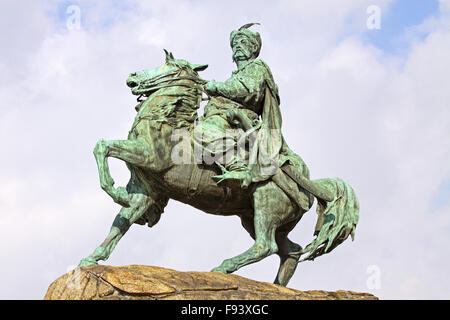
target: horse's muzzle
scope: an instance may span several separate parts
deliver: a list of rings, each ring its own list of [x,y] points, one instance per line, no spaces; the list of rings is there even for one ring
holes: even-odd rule
[[[131,88],[138,86],[138,82],[131,78],[128,78],[126,82],[127,86]]]

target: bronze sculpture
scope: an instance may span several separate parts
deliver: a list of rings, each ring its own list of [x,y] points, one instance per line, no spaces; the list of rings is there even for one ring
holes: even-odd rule
[[[100,140],[94,150],[99,172],[101,186],[122,208],[117,216],[105,241],[89,256],[81,260],[80,266],[91,265],[108,258],[117,243],[133,223],[153,225],[157,223],[170,197],[211,214],[239,216],[243,226],[255,240],[254,245],[242,254],[224,261],[212,271],[230,273],[275,253],[280,256],[280,266],[274,282],[285,286],[291,278],[302,255],[309,254],[300,261],[310,260],[333,249],[354,232],[359,216],[359,205],[353,189],[339,178],[311,180],[305,162],[289,148],[281,133],[281,116],[278,90],[269,67],[261,60],[257,60],[261,47],[261,37],[248,29],[254,24],[248,24],[231,33],[230,41],[233,51],[233,58],[238,68],[226,82],[204,81],[197,74],[208,65],[196,65],[184,60],[176,59],[166,50],[166,62],[158,68],[132,73],[126,81],[133,94],[138,96],[137,115],[126,140]],[[318,200],[317,211],[316,238],[304,248],[288,239],[288,234],[313,204],[314,197]],[[113,157],[126,161],[132,177],[126,187],[115,188],[108,166],[107,157]],[[204,91],[210,97],[203,117],[197,118],[197,112]]]

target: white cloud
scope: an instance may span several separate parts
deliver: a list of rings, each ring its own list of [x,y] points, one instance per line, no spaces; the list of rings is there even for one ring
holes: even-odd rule
[[[446,13],[450,12],[450,1],[448,0],[439,0],[439,4],[440,10],[441,12]]]

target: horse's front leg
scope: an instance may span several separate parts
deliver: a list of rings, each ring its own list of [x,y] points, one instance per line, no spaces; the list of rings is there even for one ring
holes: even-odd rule
[[[96,264],[101,260],[107,260],[119,241],[129,229],[131,225],[144,216],[149,226],[152,226],[158,222],[161,214],[168,202],[168,198],[162,195],[150,184],[144,184],[137,176],[135,168],[130,168],[131,177],[127,185],[126,189],[129,194],[130,204],[129,208],[122,208],[115,218],[108,235],[104,241],[87,257],[81,260],[79,266],[86,266]]]
[[[97,264],[99,260],[107,260],[117,244],[122,237],[128,230],[132,224],[144,214],[154,202],[150,197],[142,193],[130,193],[130,207],[121,209],[115,219],[108,235],[101,245],[96,248],[92,254],[81,260],[78,266],[85,266]]]
[[[149,163],[150,154],[146,151],[149,150],[146,142],[141,140],[108,140],[101,139],[97,143],[94,149],[94,154],[97,163],[101,188],[111,196],[115,202],[125,207],[129,207],[129,197],[128,193],[124,187],[114,188],[114,181],[111,176],[107,158],[112,157],[120,159],[130,164],[140,167],[146,167]]]

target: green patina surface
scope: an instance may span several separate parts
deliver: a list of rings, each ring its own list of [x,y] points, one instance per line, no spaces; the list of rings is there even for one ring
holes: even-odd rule
[[[339,178],[311,180],[309,170],[302,158],[289,148],[281,132],[282,121],[278,88],[268,64],[258,58],[262,42],[259,34],[248,29],[254,24],[248,24],[231,33],[230,38],[233,59],[237,67],[229,79],[223,82],[202,80],[197,73],[207,68],[206,64],[193,64],[185,60],[177,59],[166,50],[166,62],[159,67],[130,74],[127,83],[134,95],[138,96],[137,115],[126,140],[99,140],[94,150],[101,186],[122,208],[116,217],[107,238],[87,257],[81,260],[80,266],[91,265],[107,259],[120,239],[134,223],[152,226],[158,222],[170,198],[176,199],[211,214],[239,216],[243,226],[255,241],[253,246],[238,256],[226,260],[212,271],[231,273],[244,266],[258,261],[272,254],[279,254],[281,264],[274,282],[286,286],[300,261],[311,260],[332,250],[354,232],[359,216],[359,204],[353,189]],[[318,200],[317,211],[316,238],[304,248],[288,239],[288,234],[313,204],[314,198]],[[131,174],[130,180],[126,187],[115,187],[108,166],[108,157],[118,158],[126,162]],[[202,99],[202,94],[206,94],[208,102],[203,115],[198,118],[197,111]]]

